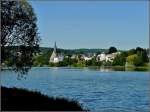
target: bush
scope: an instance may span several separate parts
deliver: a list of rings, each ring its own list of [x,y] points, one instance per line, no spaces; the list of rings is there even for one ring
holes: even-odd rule
[[[136,54],[132,55],[131,55],[127,57],[127,62],[132,65],[138,66],[142,66],[144,63],[141,57]]]
[[[119,54],[121,55],[117,55],[113,61],[112,65],[114,66],[119,65],[120,66],[124,66],[126,62],[126,58],[124,54]]]

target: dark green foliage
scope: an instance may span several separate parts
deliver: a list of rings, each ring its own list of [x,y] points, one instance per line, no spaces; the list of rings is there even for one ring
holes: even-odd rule
[[[147,54],[150,54],[150,49],[148,47],[146,50]]]
[[[127,62],[131,65],[137,66],[141,66],[145,63],[144,62],[141,57],[142,56],[136,55],[138,54],[134,54],[127,57]]]
[[[34,56],[34,61],[33,66],[39,66],[48,65],[49,63],[49,59],[51,55],[52,52],[48,51],[46,52],[41,53],[43,54],[39,54],[36,56]]]
[[[70,100],[62,98],[54,98],[46,96],[36,92],[32,92],[22,89],[11,88],[1,87],[1,99],[2,97],[1,103],[2,103],[1,107],[2,111],[81,111],[83,110],[79,103],[73,100]]]
[[[1,49],[2,56],[1,59],[2,63],[8,60],[10,61],[9,64],[9,65],[13,65],[12,66],[15,71],[19,71],[23,73],[27,72],[28,70],[31,66],[33,62],[33,58],[32,58],[35,52],[37,52],[38,48],[39,37],[38,36],[36,21],[37,20],[32,8],[30,4],[25,0],[11,1],[7,0],[3,1],[5,0],[1,1]],[[9,51],[7,48],[5,47],[9,47]],[[12,47],[15,47],[15,49],[12,49]]]
[[[108,50],[108,54],[114,53],[117,52],[117,48],[113,47],[110,47]]]
[[[89,61],[85,61],[86,66],[91,66],[93,64],[93,60],[87,60]]]
[[[92,61],[92,65],[90,66],[101,66],[102,62],[98,62],[96,59],[96,57],[95,57],[90,61]]]
[[[136,52],[140,51],[144,51],[144,49],[140,47],[137,47],[136,50]]]
[[[116,56],[112,64],[114,66],[125,66],[126,60],[126,54],[122,53],[122,54]]]
[[[149,62],[147,50],[139,47],[135,48],[137,49],[132,49],[128,51],[127,50],[128,57],[128,61],[129,63],[134,65],[135,66],[143,66],[144,64]]]
[[[106,62],[105,60],[103,63],[104,66],[112,66],[112,62],[108,61]]]
[[[95,57],[91,60],[92,62],[93,67],[95,65],[97,65],[97,62]]]
[[[121,52],[121,54],[122,57],[127,57],[128,55],[129,54],[125,51]]]
[[[64,58],[64,60],[62,62],[64,66],[67,65],[72,65],[73,63],[77,63],[77,60],[75,59],[71,59],[69,56],[68,58]]]
[[[134,49],[129,49],[131,50],[127,51],[128,56],[131,55],[136,54],[136,50]]]
[[[137,58],[135,58],[133,64],[136,66],[143,66],[144,65],[144,61],[143,61],[141,56],[137,56]]]
[[[148,62],[149,61],[147,51],[148,50],[138,47],[137,46],[136,51],[137,55],[140,57],[143,62]]]

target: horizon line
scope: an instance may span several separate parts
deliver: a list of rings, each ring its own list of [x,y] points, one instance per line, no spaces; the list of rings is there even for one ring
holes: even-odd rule
[[[83,47],[79,48],[67,48],[57,47],[57,49],[61,49],[70,50],[83,49],[104,49],[105,50],[110,48],[111,47],[115,47],[117,50],[122,50],[126,51],[127,50],[136,49],[138,47],[145,49],[149,49],[149,47],[145,48],[145,47],[138,46],[133,48],[127,49],[118,49],[118,48],[114,46],[110,46],[110,47],[106,48],[97,48],[99,47],[95,48],[81,48]],[[49,48],[53,48],[55,47],[42,46],[38,46],[41,47]]]

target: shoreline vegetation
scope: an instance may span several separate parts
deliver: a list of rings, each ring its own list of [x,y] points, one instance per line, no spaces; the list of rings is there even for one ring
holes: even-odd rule
[[[42,94],[38,92],[34,92],[28,91],[24,89],[10,88],[5,87],[1,87],[1,98],[2,108],[1,106],[2,111],[10,111],[8,110],[15,111],[83,111],[83,108],[81,104],[80,104],[76,101],[71,99],[59,98],[50,97],[43,95]]]
[[[148,66],[137,66],[139,67],[131,66],[127,67],[123,66],[85,66],[87,67],[81,66],[76,67],[74,66],[59,66],[61,67],[57,66],[52,66],[44,65],[42,66],[32,66],[32,68],[46,68],[44,67],[49,68],[60,68],[75,69],[84,69],[95,70],[106,71],[104,70],[108,71],[106,70],[111,71],[149,71],[150,69],[150,67]],[[4,67],[0,70],[12,70],[12,67]]]
[[[149,49],[146,49],[138,47],[136,49],[132,49],[124,51],[118,50],[114,47],[110,47],[109,49],[85,49],[69,50],[61,49],[59,48],[53,51],[57,51],[55,54],[58,55],[62,55],[64,60],[56,62],[50,62],[50,57],[52,56],[53,50],[51,47],[51,49],[47,48],[40,48],[40,51],[33,56],[31,67],[66,67],[83,68],[87,67],[88,68],[110,68],[118,70],[119,70],[120,67],[123,71],[127,70],[136,70],[140,71],[141,68],[142,72],[144,70],[149,70]],[[16,63],[13,58],[11,57],[7,59],[2,63],[2,67],[15,67],[14,63]],[[25,63],[21,61],[20,61],[16,64],[19,66]],[[7,50],[16,49],[15,47],[11,48],[6,48]]]
[[[150,70],[149,66],[137,66],[139,67],[133,66],[127,66],[129,67],[121,66],[62,66],[64,67],[60,66],[61,67],[57,66],[50,66],[47,65],[43,66],[32,66],[35,67],[43,67],[58,68],[65,68],[80,69],[84,69],[95,70],[99,70],[106,71],[104,70],[113,71],[149,71]]]

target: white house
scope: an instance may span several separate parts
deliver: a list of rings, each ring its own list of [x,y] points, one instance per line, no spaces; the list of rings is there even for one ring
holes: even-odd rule
[[[77,56],[73,54],[71,57],[71,59],[76,59]]]
[[[104,52],[102,53],[96,56],[98,57],[96,58],[98,62],[99,61],[105,61],[106,59],[106,54]]]
[[[84,57],[84,60],[87,61],[92,60],[92,57]]]
[[[93,60],[91,59],[95,56],[93,54],[89,53],[87,55],[83,55],[82,58],[86,61]]]
[[[97,59],[96,57],[97,61],[106,61],[107,62],[108,61],[113,62],[114,58],[119,54],[121,53],[119,52],[118,52],[110,54],[105,54],[104,52],[102,53],[98,55],[97,54]]]
[[[105,60],[106,62],[111,61],[109,62],[113,62],[113,61],[115,57],[115,55],[111,54],[107,54]]]

